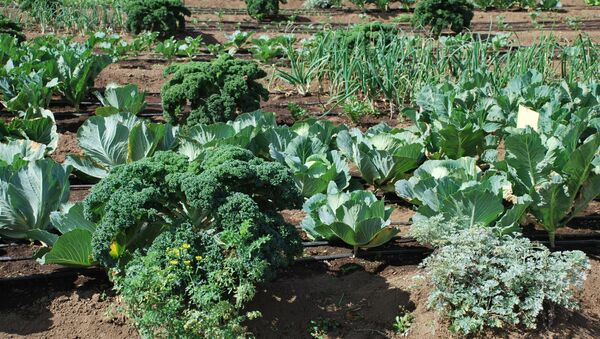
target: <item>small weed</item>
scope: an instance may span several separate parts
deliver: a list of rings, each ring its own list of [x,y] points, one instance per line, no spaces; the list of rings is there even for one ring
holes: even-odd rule
[[[355,96],[350,96],[352,97],[347,98],[342,107],[344,114],[354,123],[358,123],[363,115],[376,114],[376,112],[372,102],[369,100],[362,100]]]
[[[409,332],[414,318],[412,314],[403,308],[401,309],[402,315],[396,316],[395,319],[393,326],[392,326],[395,333],[402,336],[407,336]]]
[[[565,21],[568,27],[572,30],[578,31],[581,30],[582,26],[582,18],[580,17],[572,17],[570,16],[566,18]]]
[[[302,107],[296,103],[292,102],[289,102],[287,106],[288,109],[294,120],[298,121],[306,118],[308,114],[306,110]]]
[[[307,330],[309,334],[312,338],[319,339],[323,339],[327,338],[327,333],[340,326],[338,322],[333,319],[323,318],[319,318],[309,322]]]

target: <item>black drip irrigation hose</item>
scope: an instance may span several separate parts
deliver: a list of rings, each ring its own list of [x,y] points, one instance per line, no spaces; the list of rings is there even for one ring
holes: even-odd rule
[[[47,274],[36,274],[5,278],[0,278],[0,286],[5,287],[13,285],[20,287],[25,283],[31,284],[32,283],[47,283],[51,281],[53,282],[63,280],[74,280],[80,275],[89,277],[102,278],[106,277],[106,271],[103,267],[92,267],[83,268],[75,267],[65,267]]]
[[[350,29],[354,24],[331,22],[333,23],[307,22],[297,22],[289,23],[285,22],[267,23],[262,24],[250,22],[229,21],[221,20],[222,21],[204,22],[199,22],[189,26],[186,31],[200,34],[205,31],[216,31],[231,30],[272,32],[291,33],[304,33],[308,34],[321,32],[325,29]],[[508,32],[517,32],[559,30],[571,30],[568,24],[560,22],[548,20],[538,21],[536,27],[529,21],[513,22],[507,23],[511,26]],[[582,21],[581,28],[582,31],[594,31],[600,29],[600,20],[596,19]],[[490,30],[490,23],[478,22],[471,25],[471,32],[488,33]],[[428,31],[421,29],[413,29],[410,23],[395,23],[396,28],[409,29],[414,33],[425,33]]]

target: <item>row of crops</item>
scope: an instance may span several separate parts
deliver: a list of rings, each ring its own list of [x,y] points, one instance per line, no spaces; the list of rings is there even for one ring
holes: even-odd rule
[[[600,193],[600,104],[598,44],[585,34],[567,43],[551,36],[527,46],[519,46],[510,35],[457,34],[438,38],[444,29],[458,32],[469,27],[474,8],[557,9],[560,1],[352,1],[356,6],[390,10],[390,5],[415,6],[411,20],[415,28],[427,27],[431,36],[406,36],[394,25],[373,23],[325,31],[303,39],[295,35],[262,36],[241,30],[225,35],[225,43],[205,43],[200,36],[177,39],[193,12],[178,1],[148,0],[122,2],[51,0],[7,2],[0,26],[0,90],[4,118],[0,124],[0,239],[41,244],[35,256],[41,264],[105,268],[132,322],[144,337],[247,337],[246,321],[261,315],[249,306],[260,283],[276,277],[280,270],[305,257],[303,239],[347,248],[359,257],[388,246],[400,233],[390,218],[396,202],[414,209],[410,233],[420,244],[436,250],[422,263],[431,286],[428,305],[448,320],[450,330],[465,334],[517,325],[533,328],[548,305],[576,308],[576,290],[582,286],[591,263],[582,251],[555,251],[557,233],[583,212]],[[95,79],[112,63],[136,63],[143,53],[156,63],[168,62],[161,91],[162,119],[147,120],[148,95],[133,83],[94,88]],[[297,96],[318,98],[319,114],[344,114],[355,126],[365,115],[401,121],[402,128],[383,122],[367,129],[320,119],[299,104],[288,104],[294,123],[280,124],[281,116],[261,110],[277,81]],[[59,132],[66,114],[50,110],[62,103],[88,118],[77,128],[78,149],[58,164],[52,157],[59,148]],[[247,13],[260,20],[278,19],[279,0],[247,0]],[[26,41],[20,25],[48,30],[77,28],[86,31],[85,41],[45,34]],[[548,248],[520,234],[532,225],[548,232]],[[69,202],[71,189],[81,185],[92,188],[82,202]],[[291,209],[304,211],[300,225],[289,224],[280,213]],[[124,28],[137,36],[125,38],[111,31],[87,32],[99,27]],[[307,8],[341,6],[339,1],[306,1]]]
[[[7,8],[11,18],[28,27],[39,27],[42,32],[64,29],[74,32],[85,32],[102,28],[123,29],[136,33],[146,30],[156,31],[165,36],[173,35],[177,30],[182,30],[185,25],[185,17],[191,16],[204,8],[185,7],[181,1],[161,0],[139,0],[133,1],[111,0],[62,0],[24,1],[5,0],[1,3]],[[533,11],[532,21],[535,25],[540,11],[555,11],[561,9],[563,4],[558,0],[401,0],[353,0],[346,2],[339,0],[308,0],[304,2],[305,10],[281,10],[287,17],[280,16],[280,0],[245,0],[245,9],[240,13],[238,8],[214,8],[214,13],[220,16],[228,13],[237,15],[244,12],[259,21],[286,20],[294,21],[298,15],[311,15],[316,9],[325,10],[330,14],[331,8],[342,10],[360,9],[364,11],[374,7],[381,11],[389,11],[391,7],[415,14],[401,13],[400,22],[411,22],[414,28],[424,28],[438,35],[445,29],[450,29],[457,33],[470,26],[474,10],[528,10]],[[596,0],[585,0],[588,6],[599,6]]]
[[[600,102],[598,45],[585,35],[567,45],[548,37],[529,47],[514,47],[506,35],[485,39],[467,34],[440,39],[402,36],[394,27],[373,23],[346,30],[326,32],[301,41],[290,35],[253,40],[250,33],[236,32],[223,44],[206,44],[192,38],[155,41],[157,34],[143,34],[130,41],[100,31],[81,43],[47,34],[24,42],[19,34],[0,34],[0,91],[7,120],[0,125],[0,236],[7,240],[30,240],[44,244],[37,256],[42,264],[106,267],[135,325],[144,336],[189,337],[228,337],[245,335],[244,321],[257,317],[260,310],[246,310],[259,284],[302,255],[302,236],[352,248],[355,255],[386,245],[399,231],[391,224],[391,202],[404,201],[416,210],[410,232],[421,243],[438,249],[424,264],[432,283],[430,305],[450,320],[451,330],[466,333],[518,324],[533,327],[546,302],[574,308],[574,287],[582,286],[589,263],[583,251],[554,252],[519,235],[527,223],[547,230],[550,246],[554,248],[556,232],[581,213],[600,193]],[[161,94],[164,123],[141,119],[147,96],[134,84],[111,85],[94,93],[94,80],[107,65],[153,50],[171,61],[178,55],[190,58],[206,52],[216,55],[208,62],[174,62],[166,68]],[[279,125],[275,115],[261,110],[261,103],[269,99],[266,68],[300,95],[327,96],[327,110],[339,109],[351,119],[380,112],[411,121],[404,129],[381,123],[366,130],[315,118],[295,105],[295,124]],[[50,157],[58,146],[57,122],[59,115],[48,110],[58,97],[76,110],[93,95],[101,105],[77,130],[79,150],[59,165]],[[85,201],[69,204],[71,182],[93,184]],[[302,233],[282,218],[280,211],[303,208]],[[235,58],[248,52],[262,62]]]

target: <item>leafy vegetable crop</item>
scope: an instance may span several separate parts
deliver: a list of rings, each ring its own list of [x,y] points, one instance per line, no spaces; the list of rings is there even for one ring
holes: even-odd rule
[[[155,151],[172,149],[176,144],[176,137],[177,129],[168,124],[151,123],[129,114],[121,113],[104,117],[98,116],[90,117],[78,130],[77,137],[79,145],[83,151],[84,155],[69,155],[65,161],[65,165],[73,167],[77,174],[88,180],[96,181],[106,176],[115,166],[136,161],[151,156]]]
[[[56,236],[49,232],[50,228],[50,216],[51,212],[58,210],[60,206],[68,200],[69,190],[68,172],[64,170],[61,166],[50,159],[39,159],[43,152],[31,154],[29,150],[25,150],[12,147],[13,157],[3,154],[4,160],[0,169],[0,226],[0,236],[16,239],[33,239],[48,243],[53,242]],[[32,160],[30,161],[23,160],[23,156]]]
[[[128,31],[138,34],[144,31],[158,32],[160,37],[164,38],[172,36],[185,28],[185,16],[190,16],[191,12],[183,4],[180,0],[132,0],[127,3],[126,11],[127,13],[127,21],[125,25]]]
[[[315,239],[340,239],[354,248],[355,256],[359,248],[368,248],[380,246],[389,241],[399,231],[389,225],[392,208],[385,208],[383,200],[378,200],[373,193],[366,191],[356,191],[348,193],[340,191],[335,183],[331,182],[328,188],[327,194],[318,194],[309,199],[302,208],[307,214],[301,225],[309,236]]]
[[[171,65],[165,70],[165,74],[173,74],[172,78],[163,85],[161,92],[164,114],[167,121],[176,124],[182,124],[190,126],[232,120],[239,113],[255,111],[260,108],[260,100],[268,100],[268,91],[256,81],[266,76],[265,72],[259,68],[257,64],[251,61],[235,59],[227,55],[222,55],[216,60],[209,62],[194,62],[178,65]],[[183,108],[189,102],[192,112],[186,113]]]
[[[393,186],[395,182],[405,177],[420,164],[424,157],[424,148],[423,141],[410,132],[392,128],[383,123],[370,128],[365,134],[356,129],[338,132],[337,145],[340,151],[357,166],[362,176],[367,182],[384,191],[393,191]]]

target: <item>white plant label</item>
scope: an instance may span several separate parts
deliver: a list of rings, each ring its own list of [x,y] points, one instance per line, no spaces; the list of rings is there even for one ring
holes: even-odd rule
[[[538,126],[539,118],[540,114],[537,112],[531,109],[521,105],[520,104],[517,116],[517,128],[525,128],[529,126],[536,131],[538,130]]]

